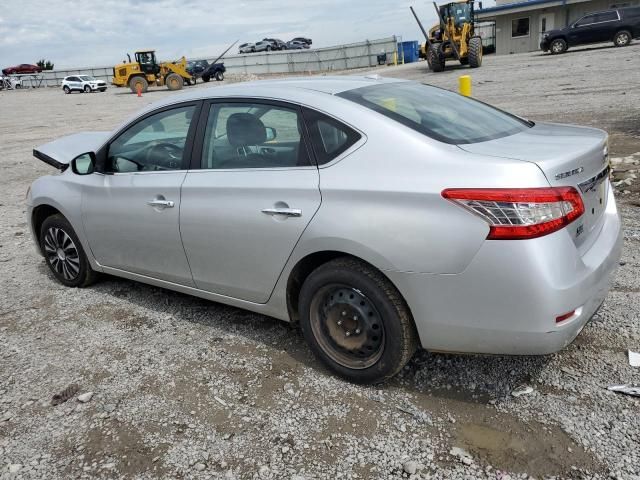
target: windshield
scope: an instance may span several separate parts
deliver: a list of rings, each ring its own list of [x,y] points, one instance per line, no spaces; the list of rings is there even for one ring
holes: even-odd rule
[[[79,77],[82,81],[91,81],[96,80],[93,77],[84,75]]]
[[[478,101],[443,89],[412,82],[399,82],[370,86],[343,92],[337,95],[371,109],[429,137],[445,143],[454,144],[465,144],[481,142],[516,134],[533,126],[519,118]]]
[[[471,20],[471,16],[470,5],[466,3],[456,4],[455,3],[450,6],[450,13],[452,17],[453,15],[455,25],[458,26],[462,25],[462,24]]]

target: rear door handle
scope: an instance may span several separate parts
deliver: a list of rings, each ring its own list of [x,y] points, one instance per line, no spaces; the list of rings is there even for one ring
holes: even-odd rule
[[[174,202],[172,201],[156,199],[157,200],[148,201],[147,204],[154,207],[165,208],[173,208],[174,206]]]
[[[289,217],[302,217],[302,210],[294,208],[267,208],[262,210],[262,213],[269,215],[281,215]]]

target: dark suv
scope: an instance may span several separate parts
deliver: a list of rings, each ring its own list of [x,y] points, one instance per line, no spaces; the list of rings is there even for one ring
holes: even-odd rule
[[[568,48],[573,46],[611,41],[618,47],[626,46],[635,38],[640,38],[640,7],[630,7],[589,13],[563,29],[549,31],[545,33],[540,44],[541,50],[557,54],[564,53]]]

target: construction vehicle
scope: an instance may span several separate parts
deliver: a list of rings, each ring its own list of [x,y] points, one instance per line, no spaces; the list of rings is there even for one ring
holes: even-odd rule
[[[129,61],[116,65],[113,69],[113,79],[112,84],[118,87],[124,87],[128,86],[133,93],[142,92],[146,92],[150,84],[158,86],[166,86],[170,90],[181,90],[186,82],[187,86],[196,81],[186,70],[187,62],[184,56],[179,60],[175,62],[157,62],[154,50],[135,51],[135,62],[131,62],[131,57],[127,54]]]
[[[482,63],[483,51],[482,40],[480,36],[475,35],[474,28],[474,0],[462,0],[438,6],[433,2],[440,23],[432,27],[428,34],[411,6],[410,8],[417,22],[425,37],[426,41],[421,53],[426,59],[431,70],[435,72],[442,72],[445,68],[445,62],[450,59],[455,59],[463,65],[468,65],[472,68],[480,67]]]

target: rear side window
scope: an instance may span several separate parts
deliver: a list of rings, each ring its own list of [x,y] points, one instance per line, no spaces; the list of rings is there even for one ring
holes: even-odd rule
[[[312,145],[317,159],[318,165],[322,165],[330,162],[346,151],[362,137],[357,131],[333,118],[311,109],[304,109],[303,114],[308,127]]]
[[[465,144],[481,142],[516,134],[531,127],[531,124],[517,117],[473,99],[442,89],[412,82],[394,82],[365,87],[340,93],[338,96],[351,100],[438,141],[451,144]]]
[[[609,12],[602,12],[597,14],[596,17],[596,22],[600,22],[613,21],[618,20],[618,16],[616,11],[613,11]]]

